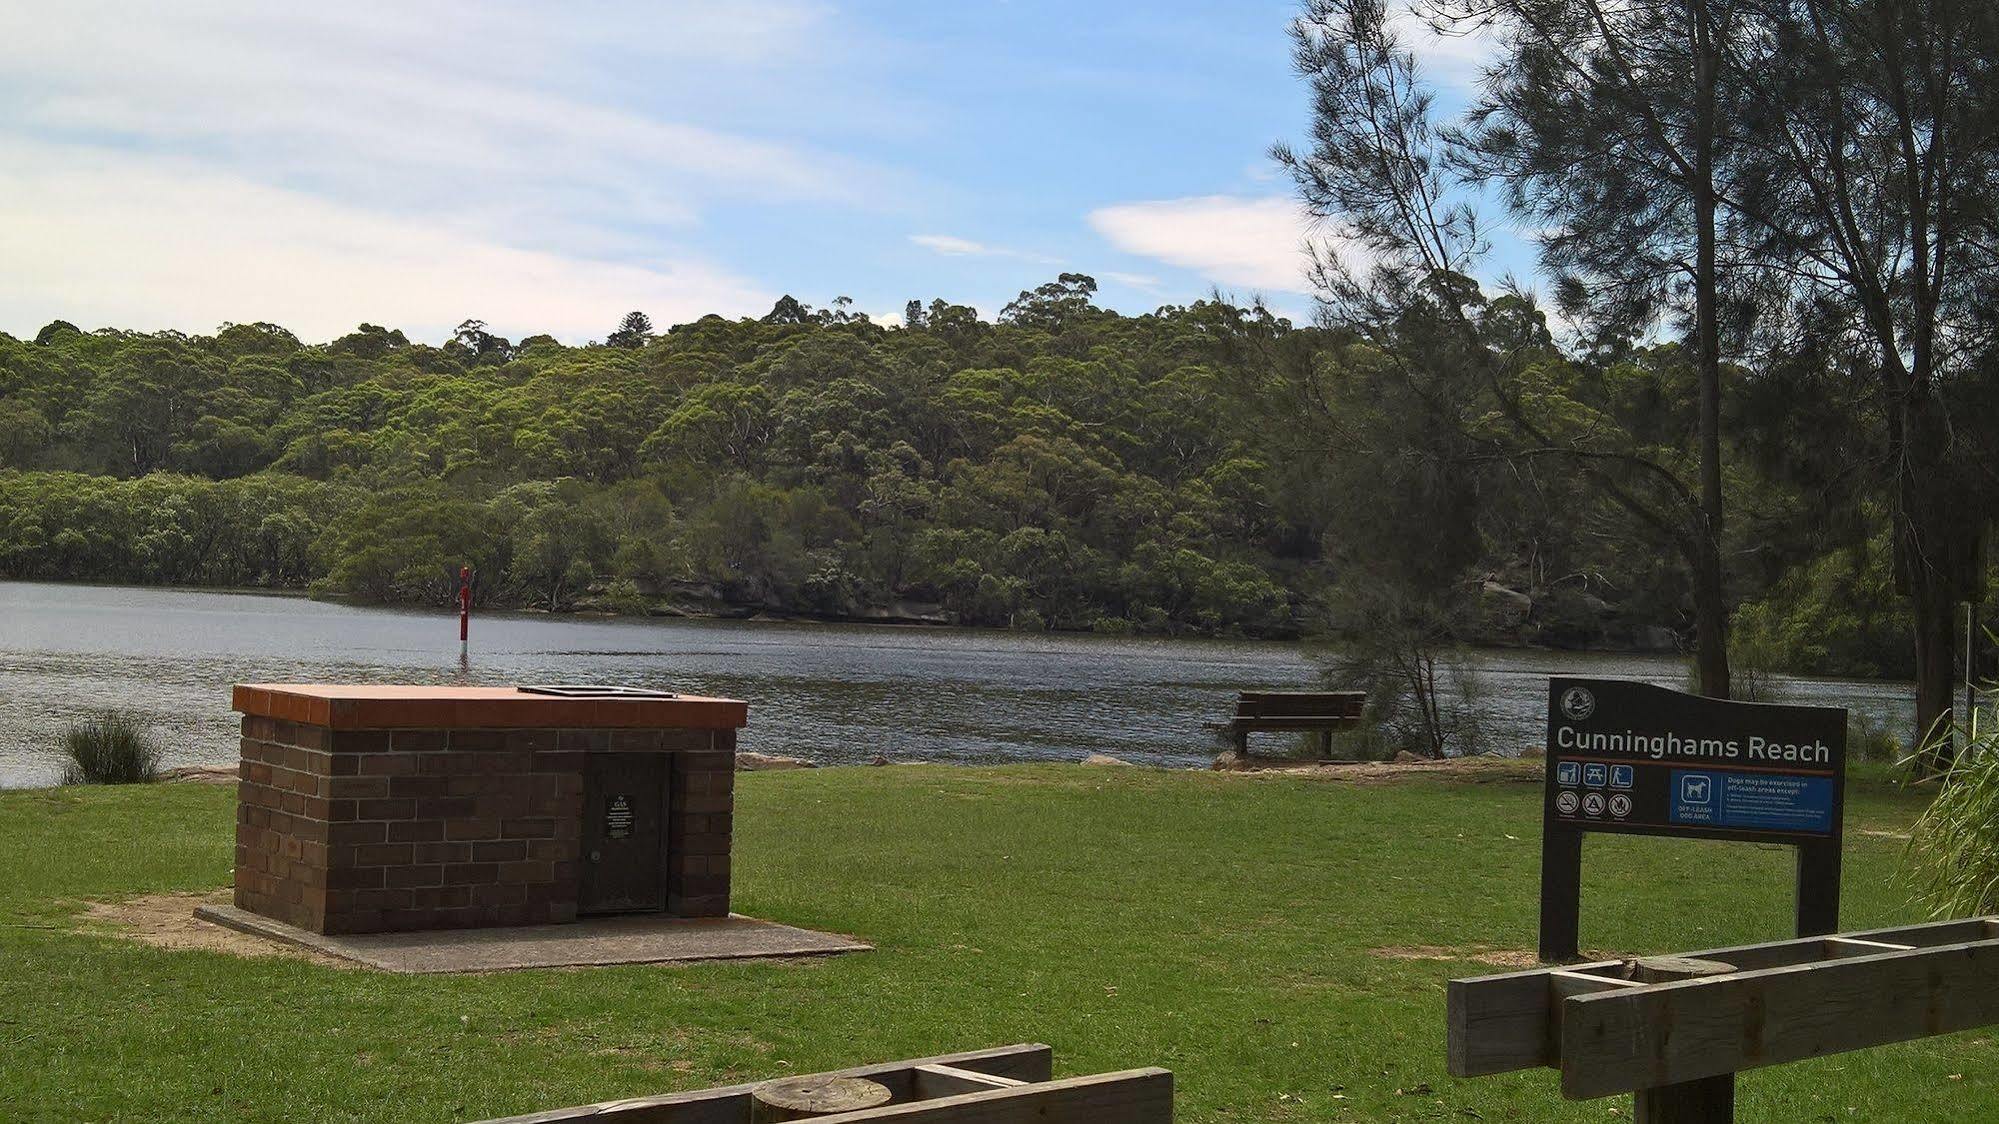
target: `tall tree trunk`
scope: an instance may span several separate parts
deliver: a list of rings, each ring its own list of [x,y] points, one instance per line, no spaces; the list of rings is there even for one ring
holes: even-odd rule
[[[1923,775],[1938,776],[1954,761],[1953,732],[1953,695],[1956,645],[1955,640],[1956,599],[1950,583],[1938,580],[1939,575],[1914,576],[1913,594],[1916,683],[1916,719],[1921,748],[1920,762]]]
[[[1696,233],[1695,290],[1695,327],[1699,391],[1698,416],[1700,467],[1700,503],[1693,580],[1696,623],[1696,666],[1700,692],[1705,696],[1728,699],[1732,694],[1727,640],[1728,618],[1720,545],[1724,515],[1720,440],[1721,418],[1721,388],[1716,261],[1716,196],[1713,180],[1718,53],[1707,3],[1690,4],[1693,25],[1695,108],[1693,122],[1691,183]]]
[[[1723,583],[1723,570],[1715,538],[1708,534],[1697,545],[1693,569],[1696,646],[1695,660],[1699,691],[1704,696],[1726,699],[1731,697],[1731,671],[1727,643],[1728,616]]]
[[[1945,424],[1937,399],[1927,394],[1905,399],[1899,412],[1903,437],[1897,460],[1897,502],[1893,517],[1898,569],[1912,601],[1916,688],[1916,736],[1923,771],[1930,776],[1940,772],[1953,761],[1952,736],[1956,609],[1970,552],[1962,546],[1966,532],[1953,511]]]

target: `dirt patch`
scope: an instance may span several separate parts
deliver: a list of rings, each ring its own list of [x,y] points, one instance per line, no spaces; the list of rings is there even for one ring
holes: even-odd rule
[[[1421,945],[1387,946],[1370,949],[1369,954],[1383,959],[1421,961],[1468,961],[1499,967],[1524,969],[1538,966],[1540,962],[1534,952],[1516,949],[1463,948]]]
[[[1426,778],[1476,783],[1538,783],[1546,773],[1544,761],[1483,756],[1434,760],[1327,762],[1303,762],[1256,758],[1240,759],[1232,753],[1223,755],[1233,760],[1227,765],[1217,764],[1217,771],[1255,776],[1274,775],[1332,780],[1362,785],[1377,785]]]
[[[86,923],[78,932],[116,937],[170,950],[206,950],[244,957],[276,957],[306,960],[332,967],[353,968],[359,965],[293,945],[233,930],[195,917],[193,911],[202,904],[228,904],[232,892],[224,890],[208,893],[157,894],[114,902],[91,902],[80,918]]]

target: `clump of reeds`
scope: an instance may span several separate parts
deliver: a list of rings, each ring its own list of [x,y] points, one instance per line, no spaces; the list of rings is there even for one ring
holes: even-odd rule
[[[162,750],[145,723],[132,713],[112,710],[72,723],[65,736],[64,747],[67,758],[62,777],[64,784],[125,784],[150,782],[157,779]]]
[[[1938,779],[1937,796],[1914,824],[1908,849],[1908,868],[1918,899],[1939,918],[1984,915],[1999,907],[1999,706],[1989,713],[1975,707],[1967,718],[1954,756],[1949,755],[1951,733],[1941,735],[1945,759],[1951,763]]]

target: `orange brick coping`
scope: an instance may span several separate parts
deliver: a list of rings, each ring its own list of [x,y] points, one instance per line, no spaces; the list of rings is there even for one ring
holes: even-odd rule
[[[675,698],[577,698],[532,694],[513,687],[335,684],[238,684],[233,688],[232,709],[244,714],[343,730],[430,729],[618,728],[723,730],[741,728],[747,723],[747,705],[744,701],[683,695]]]

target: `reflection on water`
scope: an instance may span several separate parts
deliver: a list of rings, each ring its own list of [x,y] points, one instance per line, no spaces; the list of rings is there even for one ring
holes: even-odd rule
[[[1097,751],[1148,763],[1205,765],[1216,745],[1205,724],[1227,716],[1236,689],[1311,686],[1319,672],[1297,645],[801,624],[578,619],[517,615],[475,617],[471,659],[460,667],[454,613],[364,609],[281,597],[0,582],[0,786],[48,783],[57,773],[53,751],[68,720],[96,708],[119,705],[142,713],[168,737],[168,764],[229,763],[236,758],[236,719],[229,708],[229,685],[247,681],[344,681],[512,683],[591,682],[662,687],[748,699],[753,706],[742,748],[836,762],[864,761],[874,756],[959,762],[1078,758]],[[1479,654],[1475,664],[1498,744],[1510,749],[1538,743],[1548,674],[1632,677],[1677,687],[1684,675],[1679,661],[1664,657],[1503,650]],[[1913,719],[1907,684],[1783,679],[1783,700],[1852,706],[1896,731]]]

